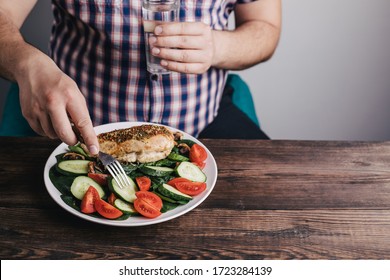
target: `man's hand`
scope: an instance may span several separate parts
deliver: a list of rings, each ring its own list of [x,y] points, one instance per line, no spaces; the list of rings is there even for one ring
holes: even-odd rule
[[[232,70],[239,70],[246,69],[261,62],[265,61],[272,56],[278,43],[281,27],[281,0],[262,0],[244,4],[237,4],[234,10],[236,27],[234,30],[212,30],[211,27],[201,22],[186,22],[164,23],[155,27],[154,31],[155,37],[150,39],[149,43],[152,47],[152,54],[162,59],[161,65],[170,70],[185,73],[191,73],[200,74],[205,72],[211,67]]]
[[[77,140],[71,125],[71,121],[75,124],[83,137],[86,145],[92,154],[98,154],[98,142],[88,111],[84,97],[73,80],[63,73],[49,57],[25,42],[18,29],[38,0],[29,0],[18,2],[10,0],[0,1],[0,75],[10,80],[18,83],[22,113],[34,131],[38,134],[52,138],[59,138],[69,145],[77,144]]]
[[[178,72],[200,74],[206,72],[213,63],[215,52],[215,47],[214,43],[213,32],[209,26],[201,22],[181,22],[179,23],[168,23],[156,26],[154,30],[155,37],[150,38],[149,44],[150,43],[152,51],[152,55],[161,58],[161,65],[170,70]]]
[[[71,126],[71,121],[76,125],[82,135],[91,154],[98,154],[98,143],[88,111],[84,97],[73,80],[62,72],[49,57],[42,54],[36,54],[36,58],[30,57],[26,70],[19,74],[17,78],[20,94],[20,101],[23,115],[35,132],[43,136],[47,136],[51,138],[59,138],[66,143],[70,145],[76,144],[77,140]]]

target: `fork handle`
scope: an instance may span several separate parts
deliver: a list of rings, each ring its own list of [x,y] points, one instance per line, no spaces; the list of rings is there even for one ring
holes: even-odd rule
[[[72,129],[76,136],[78,141],[81,143],[82,143],[86,144],[85,143],[80,131],[76,125],[71,121],[71,123]]]

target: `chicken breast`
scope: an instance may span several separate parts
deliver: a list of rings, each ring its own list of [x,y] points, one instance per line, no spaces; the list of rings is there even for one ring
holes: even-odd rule
[[[153,162],[167,157],[174,146],[174,137],[172,132],[164,126],[154,125],[141,125],[100,134],[98,136],[101,151],[111,155],[122,162],[137,162],[142,163]]]

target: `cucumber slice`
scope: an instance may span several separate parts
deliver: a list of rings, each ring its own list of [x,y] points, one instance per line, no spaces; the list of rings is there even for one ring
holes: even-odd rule
[[[68,176],[83,175],[88,173],[88,164],[92,161],[84,160],[65,160],[60,162],[56,165],[56,167],[57,171],[64,175]]]
[[[173,200],[173,199],[163,195],[157,192],[152,192],[154,193],[158,196],[164,201],[172,203],[176,203],[176,200]]]
[[[86,176],[79,176],[74,179],[72,184],[70,190],[74,197],[75,197],[80,200],[82,200],[85,194],[89,187],[89,186],[93,186],[98,192],[100,197],[104,197],[105,193],[102,187],[96,182],[92,179]]]
[[[138,214],[138,213],[135,209],[133,205],[119,198],[114,201],[114,206],[123,212],[123,213],[128,214]]]
[[[192,200],[192,197],[179,191],[175,188],[167,184],[163,184],[158,187],[158,191],[163,195],[167,197],[171,198],[176,201],[187,201]]]
[[[199,167],[194,164],[190,162],[181,162],[176,168],[175,170],[178,175],[179,176],[195,182],[206,182],[207,178],[205,174]]]
[[[169,175],[175,170],[172,168],[160,166],[155,166],[145,165],[140,168],[141,172],[142,172],[147,175],[152,176],[161,177]]]
[[[165,196],[158,192],[152,192],[154,193],[160,197],[163,201],[163,203],[166,202],[172,203],[180,205],[184,205],[188,203],[190,201],[188,200],[175,200],[169,197]]]
[[[136,198],[136,197],[135,193],[139,190],[138,189],[134,181],[128,176],[129,182],[130,180],[130,185],[125,187],[121,189],[114,179],[111,176],[109,180],[108,179],[109,184],[108,184],[111,191],[115,193],[118,197],[129,203],[133,203]]]

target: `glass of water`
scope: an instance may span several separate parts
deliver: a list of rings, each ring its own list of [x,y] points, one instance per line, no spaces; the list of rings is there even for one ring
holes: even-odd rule
[[[164,22],[170,22],[177,21],[178,17],[179,10],[180,4],[180,0],[143,0],[142,11],[145,43],[147,64],[147,69],[150,73],[155,74],[165,74],[170,73],[170,71],[162,67],[160,63],[161,59],[152,55],[151,51],[152,51],[153,46],[150,46],[149,41],[151,37],[155,36],[153,32],[156,26]]]

